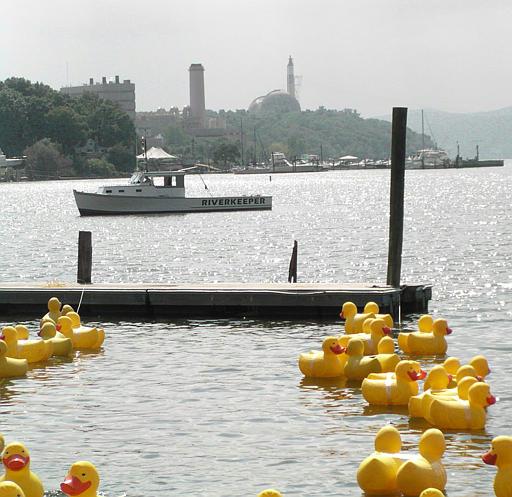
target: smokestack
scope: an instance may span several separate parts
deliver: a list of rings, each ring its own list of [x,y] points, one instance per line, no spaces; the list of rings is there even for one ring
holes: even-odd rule
[[[295,83],[294,68],[293,61],[291,56],[289,56],[289,59],[287,67],[287,91],[291,96],[295,98]]]
[[[197,123],[198,127],[203,127],[205,119],[205,101],[204,78],[204,69],[202,64],[191,64],[189,69],[190,77],[189,75],[190,83],[190,102],[191,116]]]
[[[102,84],[106,84],[107,83],[106,78],[104,75],[102,78]]]
[[[118,84],[120,83],[120,80],[118,75],[116,75],[115,78],[115,83]]]
[[[93,85],[94,84],[94,80],[95,79],[91,78],[89,80],[89,85]]]

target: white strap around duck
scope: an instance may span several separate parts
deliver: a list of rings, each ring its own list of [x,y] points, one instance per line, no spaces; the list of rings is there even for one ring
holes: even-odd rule
[[[384,381],[385,386],[386,398],[387,402],[391,402],[391,389],[394,382],[393,373],[386,373],[385,383]]]
[[[406,460],[410,460],[416,457],[418,455],[414,454],[408,454],[403,452],[395,453],[377,452],[379,453],[379,455],[392,457],[393,458],[406,461]]]
[[[440,461],[434,461],[436,462],[432,462],[431,465],[433,471],[436,476],[441,477],[443,476],[445,472],[442,465],[441,465]]]

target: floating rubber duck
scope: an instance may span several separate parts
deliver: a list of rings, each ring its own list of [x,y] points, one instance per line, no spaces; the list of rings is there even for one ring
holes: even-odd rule
[[[458,370],[461,366],[462,365],[459,358],[451,356],[451,357],[446,358],[442,365],[445,369],[447,373],[453,376],[455,376]]]
[[[477,379],[478,381],[482,381],[482,379],[477,373],[474,367],[468,364],[462,366],[458,369],[454,379],[456,384],[466,377],[473,377]]]
[[[433,329],[432,333],[415,332],[407,333],[400,333],[398,336],[398,344],[402,351],[411,355],[441,355],[446,353],[447,349],[447,344],[445,336],[451,334],[452,330],[449,328],[445,319],[436,319],[433,324]]]
[[[6,472],[0,477],[0,481],[12,481],[21,487],[26,497],[43,497],[44,491],[43,486],[37,475],[30,470],[30,455],[28,450],[21,442],[12,442],[5,447],[2,453],[2,461]]]
[[[485,379],[491,372],[486,357],[482,355],[477,355],[470,359],[469,365],[473,367],[480,378]]]
[[[28,370],[28,363],[26,359],[19,359],[5,356],[8,348],[6,343],[2,340],[0,340],[0,378],[9,378],[20,377],[25,376]],[[0,447],[0,452],[2,450]]]
[[[365,320],[369,318],[375,318],[375,315],[371,313],[357,313],[357,308],[355,304],[351,302],[345,302],[342,307],[342,310],[340,314],[341,319],[345,320],[345,333],[348,334],[358,333],[362,332],[362,327]]]
[[[445,497],[445,494],[441,491],[437,489],[433,488],[429,488],[422,491],[419,497]]]
[[[30,363],[43,362],[48,360],[52,353],[52,344],[44,341],[45,340],[18,340],[16,330],[13,326],[8,326],[3,328],[0,340],[4,340],[7,345],[7,349],[6,356],[19,359],[26,359]]]
[[[0,497],[25,497],[23,490],[15,482],[9,481],[0,482]]]
[[[360,339],[364,344],[364,355],[373,355],[378,353],[378,345],[381,339],[385,336],[389,336],[391,333],[391,329],[386,326],[383,320],[379,319],[370,318],[365,321],[365,326],[369,326],[371,334],[361,333],[346,334],[339,337],[339,342],[341,346],[347,347],[350,340],[354,338]]]
[[[322,351],[312,351],[300,354],[298,361],[300,371],[307,377],[312,378],[331,378],[343,376],[344,372],[344,368],[347,358],[344,353],[346,348],[341,347],[336,337],[330,336],[323,340],[322,347]]]
[[[379,342],[378,344],[376,357],[379,362],[381,366],[381,371],[384,373],[390,372],[394,372],[397,365],[401,358],[395,352],[394,346],[395,347],[393,339],[389,336],[384,336]]]
[[[411,417],[424,417],[423,412],[422,403],[424,396],[428,393],[433,393],[441,391],[445,391],[448,387],[451,378],[446,372],[443,366],[438,365],[432,368],[426,377],[425,384],[429,381],[429,388],[423,392],[410,398],[408,403],[409,415]]]
[[[512,437],[500,435],[496,437],[492,440],[491,447],[488,452],[480,456],[485,464],[497,466],[498,470],[494,480],[494,490],[496,497],[512,497]]]
[[[73,307],[72,306],[68,304],[64,304],[62,307],[61,312],[61,316],[66,315],[70,312],[75,312]]]
[[[5,446],[5,440],[2,434],[0,432],[0,454],[1,454]]]
[[[418,362],[409,360],[402,360],[397,365],[395,369],[395,373],[388,373],[385,379],[379,378],[373,380],[371,376],[363,381],[362,386],[362,394],[369,404],[378,405],[407,405],[411,396],[418,395],[419,389],[417,380],[425,378],[426,374],[421,368]]]
[[[434,426],[443,429],[460,429],[479,430],[485,428],[486,418],[486,412],[485,408],[496,402],[495,396],[491,395],[489,385],[482,382],[477,382],[469,388],[468,395],[468,401],[456,401],[439,398],[434,398],[431,403],[429,409],[425,411],[424,416],[427,421]]]
[[[78,461],[71,466],[65,479],[60,485],[61,491],[66,495],[74,497],[78,496],[83,497],[97,497],[97,493],[100,481],[99,475],[96,468],[91,462],[85,461]]]
[[[375,438],[375,451],[360,463],[357,473],[357,482],[366,495],[376,495],[380,496],[395,495],[398,490],[396,478],[399,467],[404,463],[404,456],[400,453],[402,444],[401,438],[397,429],[391,425],[387,425],[380,429]]]
[[[392,328],[394,327],[394,322],[393,317],[389,314],[380,314],[380,309],[378,304],[374,302],[367,302],[363,310],[363,314],[364,313],[374,314],[376,319],[382,319],[387,327]]]
[[[66,316],[62,316],[58,319],[57,330],[67,338],[71,339],[73,344],[73,348],[78,350],[87,349],[96,350],[100,348],[104,340],[104,331],[100,329],[80,326],[80,318],[78,314],[74,312],[69,312]]]
[[[440,430],[433,428],[425,431],[420,438],[419,447],[419,456],[413,458],[403,463],[397,473],[397,485],[400,492],[407,497],[418,497],[422,491],[428,488],[434,488],[440,490],[444,490],[447,480],[446,472],[442,463],[441,459],[445,451],[446,445],[444,435]]]
[[[40,326],[50,318],[56,325],[58,319],[61,315],[61,303],[57,297],[53,297],[49,299],[47,306],[49,311],[43,316],[40,322]]]
[[[432,332],[433,328],[433,324],[434,320],[432,316],[428,314],[425,314],[420,316],[418,320],[418,328],[420,332],[428,333]]]
[[[455,388],[451,388],[440,390],[428,390],[423,396],[421,404],[421,417],[426,418],[426,413],[428,413],[433,400],[438,399],[455,402],[468,401],[470,387],[478,381],[477,379],[471,376],[469,376],[461,379]]]
[[[38,334],[43,340],[51,342],[53,351],[52,354],[54,356],[61,356],[66,357],[71,355],[73,350],[72,340],[66,337],[59,332],[57,332],[55,324],[52,322],[45,322],[42,327]]]
[[[28,328],[24,325],[19,324],[15,326],[16,331],[18,340],[28,340],[29,338],[29,332]]]
[[[274,489],[266,489],[259,493],[257,497],[282,497],[282,494],[278,491]]]
[[[346,354],[348,358],[345,365],[344,373],[348,380],[362,380],[372,373],[376,373],[381,372],[381,366],[379,362],[375,357],[365,356],[364,353],[364,344],[361,339],[354,338],[350,340],[346,349]]]

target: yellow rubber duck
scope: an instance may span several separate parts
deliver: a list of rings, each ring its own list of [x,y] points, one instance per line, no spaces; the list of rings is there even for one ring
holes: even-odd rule
[[[370,319],[365,320],[364,326],[369,326],[370,332],[369,334],[365,333],[357,333],[341,335],[339,339],[340,346],[348,347],[348,342],[354,338],[360,339],[364,344],[364,355],[373,355],[378,353],[378,344],[382,338],[391,334],[391,329],[387,327],[382,319],[368,318]]]
[[[0,454],[1,454],[5,446],[5,440],[2,434],[0,432]]]
[[[429,488],[422,491],[419,497],[445,497],[445,494],[441,491],[437,489],[433,488]]]
[[[402,360],[397,365],[395,369],[395,373],[388,373],[386,379],[369,377],[364,380],[362,384],[362,394],[369,404],[378,405],[407,405],[411,396],[418,395],[419,389],[417,380],[424,378],[426,374],[421,368],[418,362],[409,360]]]
[[[439,365],[433,367],[428,374],[425,381],[425,385],[429,380],[429,388],[417,395],[413,396],[409,399],[408,408],[410,417],[423,417],[423,399],[427,393],[431,393],[435,394],[437,392],[446,390],[449,384],[451,378],[449,376],[443,366]]]
[[[491,372],[486,357],[482,355],[477,355],[470,359],[469,364],[471,366],[476,370],[477,376],[484,380]]]
[[[348,358],[345,365],[344,373],[347,378],[351,380],[364,380],[369,374],[381,372],[381,366],[377,358],[364,355],[364,344],[362,340],[355,338],[350,340],[346,349],[346,354]]]
[[[30,470],[30,455],[28,450],[21,442],[12,442],[5,447],[2,453],[2,461],[6,472],[0,477],[0,481],[12,481],[21,487],[26,497],[43,497],[44,491],[43,486],[37,475]]]
[[[494,480],[494,490],[496,497],[512,497],[512,437],[500,435],[496,437],[492,440],[491,447],[489,451],[481,456],[482,459],[485,464],[497,466],[498,470]]]
[[[28,340],[29,338],[29,331],[27,327],[28,326],[18,324],[15,327],[17,334],[18,341],[19,340]]]
[[[420,438],[419,447],[419,456],[406,461],[399,469],[397,473],[397,485],[400,491],[404,496],[411,497],[418,497],[422,491],[428,488],[434,488],[440,490],[444,490],[447,480],[446,472],[442,463],[441,459],[445,451],[446,445],[443,433],[437,429],[433,428],[425,431]]]
[[[85,461],[79,461],[72,464],[64,481],[60,485],[61,491],[68,496],[77,497],[97,497],[100,480],[97,470],[91,462]]]
[[[64,304],[62,307],[61,312],[61,316],[66,315],[70,312],[75,312],[73,307],[72,306],[68,304]]]
[[[451,388],[440,390],[428,390],[423,397],[421,405],[421,417],[426,418],[426,413],[428,413],[433,400],[438,399],[455,402],[468,401],[469,395],[469,389],[473,384],[477,383],[477,379],[473,377],[469,376],[461,379],[455,388]]]
[[[468,401],[461,400],[457,401],[449,400],[441,398],[434,398],[430,404],[429,409],[425,411],[424,416],[427,421],[434,426],[443,429],[460,429],[479,430],[485,428],[486,418],[486,412],[485,408],[496,402],[495,396],[491,395],[489,385],[482,382],[477,382],[470,387],[468,393]]]
[[[283,497],[281,493],[278,491],[274,489],[266,489],[259,493],[257,497]]]
[[[447,373],[453,376],[455,376],[458,370],[461,366],[462,365],[459,358],[451,356],[447,358],[446,358],[442,365],[445,369]]]
[[[61,315],[61,303],[57,297],[53,297],[49,299],[47,306],[48,311],[43,317],[40,321],[40,325],[46,322],[50,319],[56,324],[58,319]]]
[[[66,357],[71,355],[73,350],[72,340],[66,337],[59,332],[57,332],[55,324],[52,322],[45,322],[42,327],[38,334],[43,340],[51,342],[53,351],[52,354],[54,356],[59,356]]]
[[[48,360],[52,353],[52,344],[44,341],[45,340],[18,340],[16,329],[10,325],[2,329],[2,335],[0,335],[0,340],[4,340],[7,345],[7,349],[6,356],[19,359],[26,359],[30,363],[43,362]]]
[[[433,328],[433,324],[434,320],[432,316],[428,314],[425,314],[420,316],[418,320],[418,330],[421,332],[428,333],[432,332]]]
[[[342,307],[340,315],[341,319],[345,320],[345,333],[348,334],[358,333],[362,332],[362,327],[365,320],[369,318],[375,318],[375,315],[371,313],[357,313],[357,306],[352,302],[345,302]]]
[[[6,356],[7,350],[7,344],[2,340],[0,340],[0,378],[9,378],[20,377],[25,376],[28,370],[28,363],[26,359],[20,359],[8,357]],[[0,452],[2,450],[0,447]]]
[[[394,352],[395,348],[393,339],[389,336],[384,336],[378,343],[376,359],[378,360],[381,366],[381,371],[384,373],[390,372],[394,372],[397,365],[401,358]]]
[[[375,438],[375,451],[360,463],[357,473],[357,481],[360,487],[366,495],[376,495],[381,496],[396,495],[398,489],[396,479],[398,470],[406,458],[400,453],[402,444],[401,438],[397,429],[391,425],[387,425],[380,429]]]
[[[71,339],[73,344],[73,348],[78,350],[87,349],[96,350],[102,347],[105,335],[103,330],[95,328],[81,326],[79,314],[70,311],[66,316],[62,316],[58,319],[57,326],[57,330],[67,338]]]
[[[382,319],[387,327],[392,328],[394,327],[394,322],[393,317],[389,314],[380,314],[380,309],[378,304],[374,302],[370,301],[371,302],[367,302],[363,310],[363,313],[374,314],[376,319]]]
[[[341,347],[336,337],[330,336],[323,340],[322,347],[322,351],[312,351],[300,354],[298,361],[300,371],[308,378],[331,378],[343,376],[344,372],[344,367],[348,357],[344,354],[345,348]]]
[[[468,377],[470,376],[475,378],[479,381],[482,381],[482,379],[477,373],[474,367],[468,364],[462,366],[458,369],[456,374],[454,380],[456,384],[463,378]]]
[[[412,355],[441,355],[446,353],[447,349],[447,344],[445,336],[452,333],[451,327],[449,328],[445,319],[436,319],[433,324],[433,329],[432,333],[417,332],[405,333],[399,333],[398,338],[398,344],[403,352]]]
[[[0,482],[0,497],[25,497],[24,493],[20,486],[13,482],[9,481]]]

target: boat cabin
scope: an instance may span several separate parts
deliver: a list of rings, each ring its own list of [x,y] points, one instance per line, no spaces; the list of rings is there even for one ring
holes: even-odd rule
[[[103,186],[98,189],[97,193],[106,195],[121,196],[150,197],[185,197],[184,173],[172,171],[136,171],[132,176],[127,185]]]

